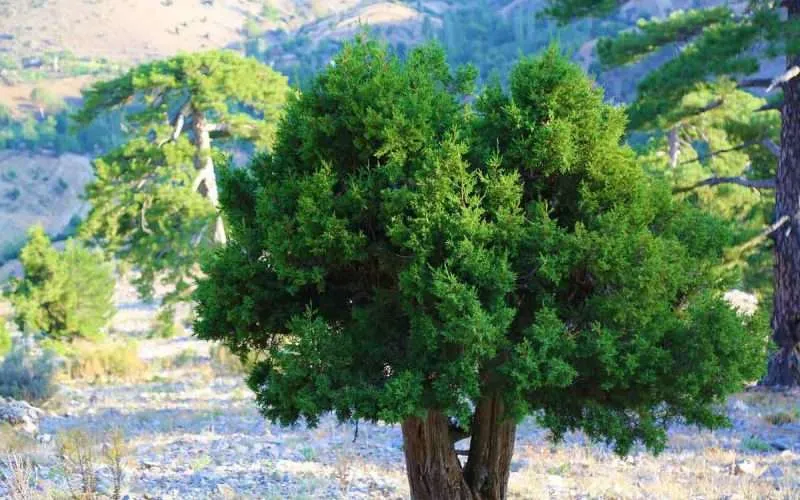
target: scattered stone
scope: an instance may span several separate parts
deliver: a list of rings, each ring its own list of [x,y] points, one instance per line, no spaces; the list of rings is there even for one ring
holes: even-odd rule
[[[38,433],[39,421],[44,412],[26,402],[0,397],[0,422],[5,422],[9,424],[14,428],[22,430],[32,435]]]
[[[731,405],[732,409],[736,411],[746,411],[750,409],[749,405],[738,399],[736,399]]]
[[[757,467],[755,463],[749,460],[742,460],[736,462],[733,468],[733,473],[736,475],[754,475],[757,471]]]
[[[790,446],[782,442],[778,441],[774,441],[770,443],[771,447],[778,451],[784,451],[789,450]]]
[[[770,479],[779,479],[783,477],[784,473],[782,468],[776,465],[772,465],[767,468],[760,476],[761,478]]]
[[[236,490],[226,484],[222,483],[217,485],[216,489],[218,494],[221,495],[221,498],[228,499],[232,499],[237,498],[237,494]]]

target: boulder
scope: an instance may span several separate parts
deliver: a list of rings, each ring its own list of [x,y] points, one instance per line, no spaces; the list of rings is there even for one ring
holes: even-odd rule
[[[4,422],[12,426],[12,428],[18,429],[33,435],[37,433],[40,418],[44,415],[43,411],[35,407],[24,401],[20,401],[12,399],[0,397],[0,423]]]

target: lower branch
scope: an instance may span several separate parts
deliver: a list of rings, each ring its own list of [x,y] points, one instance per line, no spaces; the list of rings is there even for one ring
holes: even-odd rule
[[[734,184],[757,189],[775,189],[775,180],[773,179],[754,180],[739,176],[735,177],[714,177],[708,178],[691,185],[687,186],[673,188],[673,193],[675,194],[687,192],[705,186],[713,186],[721,184]]]

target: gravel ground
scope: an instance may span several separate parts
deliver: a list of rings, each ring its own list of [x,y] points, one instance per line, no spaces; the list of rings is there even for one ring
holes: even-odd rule
[[[215,373],[202,355],[187,366],[160,371],[145,382],[114,385],[69,385],[62,389],[55,408],[40,423],[40,442],[27,452],[38,458],[39,491],[52,493],[68,489],[60,474],[53,442],[68,429],[82,429],[96,435],[99,443],[107,439],[109,429],[121,429],[130,448],[125,467],[126,491],[131,498],[187,499],[216,498],[408,498],[399,427],[360,423],[358,437],[353,443],[355,426],[327,418],[314,430],[301,425],[286,429],[266,422],[254,407],[252,394],[237,375]],[[588,443],[581,434],[571,434],[561,446],[550,445],[546,432],[527,420],[519,429],[511,478],[511,498],[800,498],[800,394],[751,391],[733,398],[728,405],[734,428],[711,433],[680,426],[671,429],[668,450],[657,458],[640,450],[627,459],[619,459],[604,446]],[[780,411],[798,417],[777,426],[767,422]],[[100,468],[100,491],[110,491],[110,472]]]
[[[124,492],[131,499],[272,499],[297,498],[408,499],[400,428],[395,426],[360,423],[356,441],[354,424],[339,424],[329,416],[314,430],[301,425],[285,429],[262,419],[241,376],[212,367],[209,345],[188,336],[174,339],[144,340],[154,308],[126,301],[130,293],[119,296],[121,307],[114,326],[116,336],[140,338],[139,356],[150,366],[137,382],[106,384],[67,383],[46,407],[36,440],[10,436],[0,425],[0,462],[4,461],[3,448],[34,461],[36,498],[63,498],[69,487],[55,443],[75,428],[93,435],[99,451],[106,448],[113,428],[122,432],[127,448],[124,462]],[[753,389],[731,398],[727,405],[733,428],[712,432],[681,426],[670,428],[667,451],[656,457],[641,450],[622,460],[605,446],[589,442],[579,433],[568,435],[564,443],[552,446],[545,431],[529,420],[519,426],[510,482],[510,497],[530,499],[749,499],[753,498],[800,499],[800,392],[773,392]],[[112,488],[110,468],[99,466],[98,491],[109,494]],[[0,499],[11,496],[0,465]]]

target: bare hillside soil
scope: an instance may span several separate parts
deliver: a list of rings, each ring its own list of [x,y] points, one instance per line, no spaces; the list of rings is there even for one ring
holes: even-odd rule
[[[83,156],[68,154],[57,156],[46,154],[33,154],[8,151],[0,151],[0,264],[4,253],[12,250],[24,240],[26,231],[31,225],[42,224],[49,234],[58,235],[68,228],[74,217],[86,215],[89,205],[80,198],[86,185],[93,178],[89,159]]]

